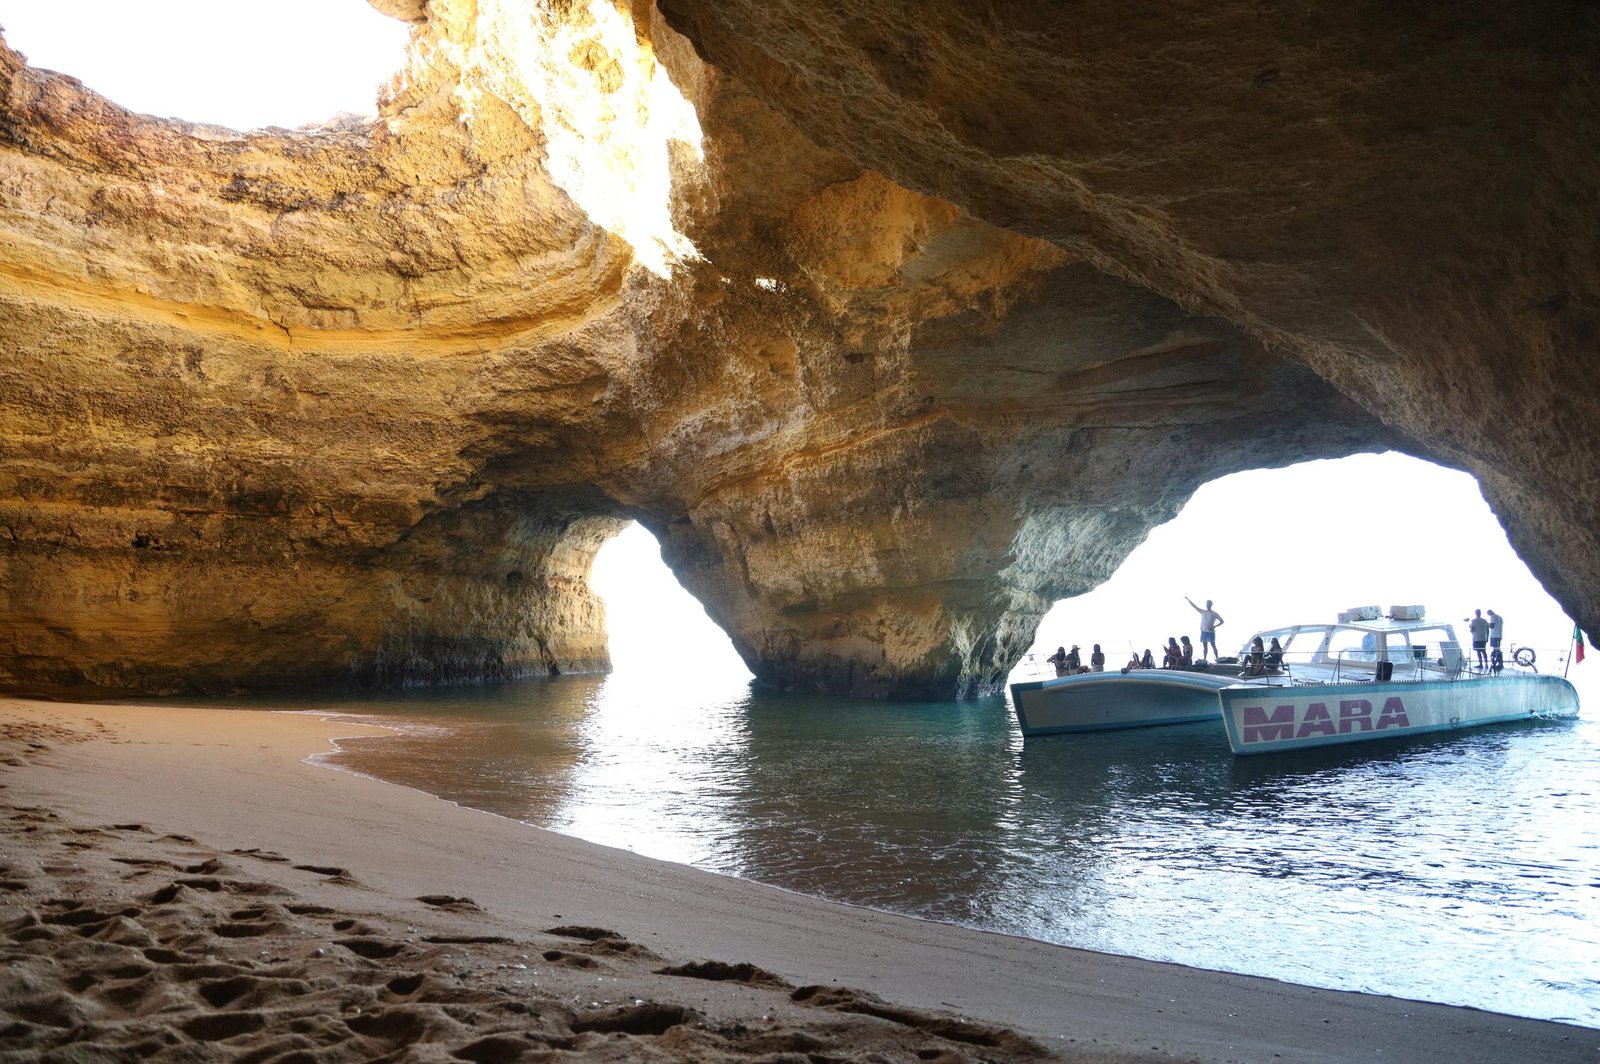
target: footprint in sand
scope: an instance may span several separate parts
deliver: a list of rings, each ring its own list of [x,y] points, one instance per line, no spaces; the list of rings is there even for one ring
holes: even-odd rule
[[[417,897],[417,900],[429,906],[447,911],[461,913],[484,913],[483,908],[469,898],[463,897],[457,897],[445,894],[431,894]]]
[[[717,961],[700,961],[657,969],[657,974],[723,982],[732,982],[752,986],[788,990],[793,989],[793,984],[776,975],[748,963],[729,964]]]
[[[403,943],[395,943],[372,937],[357,937],[353,938],[335,940],[334,944],[339,946],[360,957],[370,960],[387,960],[411,949]]]
[[[327,877],[326,882],[349,886],[360,886],[359,881],[346,869],[336,866],[328,866],[305,864],[296,864],[291,866],[297,870],[304,871]]]
[[[868,992],[847,988],[812,985],[799,988],[790,995],[792,1001],[802,1005],[876,1017],[951,1041],[1017,1053],[1045,1052],[1042,1046],[1010,1030],[967,1021],[957,1016],[924,1011],[891,1004]]]
[[[646,1002],[638,1005],[578,1013],[571,1023],[572,1030],[578,1033],[591,1032],[658,1036],[675,1027],[700,1021],[700,1017],[695,1011],[684,1006]]]
[[[547,934],[584,941],[586,945],[574,948],[581,953],[593,956],[624,956],[645,961],[659,961],[660,956],[648,948],[632,942],[614,931],[597,927],[578,925],[568,925],[546,930]]]
[[[274,851],[268,851],[255,848],[248,849],[235,849],[231,851],[233,854],[252,857],[258,860],[277,863],[288,863],[290,859]]]
[[[599,962],[592,957],[583,954],[571,953],[560,950],[553,949],[542,952],[542,956],[544,960],[555,966],[571,968],[593,969],[599,967]]]

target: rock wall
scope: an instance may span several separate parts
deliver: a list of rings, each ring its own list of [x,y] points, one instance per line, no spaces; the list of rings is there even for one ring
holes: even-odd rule
[[[1548,136],[1587,90],[1563,82],[1548,127],[1505,129],[1507,107],[1459,131],[1481,91],[1413,129],[1349,66],[1364,55],[1380,81],[1421,48],[1416,14],[1368,28],[1365,50],[1307,13],[1195,21],[1186,29],[1106,8],[1104,25],[1020,2],[978,26],[956,4],[852,9],[662,0],[681,38],[648,3],[631,4],[632,40],[593,36],[607,11],[437,0],[375,5],[415,24],[408,58],[371,124],[246,134],[132,115],[0,48],[0,684],[48,690],[176,691],[355,682],[438,682],[605,668],[604,616],[585,580],[596,549],[632,518],[656,532],[666,559],[766,683],[874,697],[955,697],[995,687],[1053,600],[1093,588],[1202,482],[1234,470],[1393,447],[1474,469],[1533,569],[1592,630],[1600,604],[1595,478],[1545,483],[1581,471],[1600,386],[1566,387],[1560,367],[1592,363],[1593,241],[1536,247],[1533,235],[1592,222],[1593,198],[1564,204],[1594,142],[1558,145]],[[668,145],[675,224],[697,250],[661,273],[643,266],[679,237],[613,236],[571,194],[561,85],[591,77],[631,122],[650,97],[623,89],[665,71],[696,107],[703,141]],[[556,74],[521,70],[490,31],[514,16],[562,37]],[[1497,134],[1564,159],[1559,181],[1526,162],[1485,193],[1485,138]],[[1519,67],[1569,74],[1577,43]],[[1396,155],[1406,137],[1453,150],[1426,160]],[[1491,19],[1465,36],[1504,59]],[[1507,188],[1535,194],[1542,213],[1508,209]],[[1512,312],[1534,289],[1559,282],[1542,304]]]
[[[1059,3],[1025,0],[975,7],[950,0],[819,4],[804,0],[661,0],[661,9],[707,58],[810,136],[907,187],[939,196],[990,222],[1049,241],[1183,306],[1223,318],[1328,382],[1378,420],[1413,440],[1412,451],[1475,473],[1525,561],[1590,633],[1600,624],[1600,483],[1590,470],[1600,412],[1596,349],[1600,328],[1597,173],[1600,31],[1594,6],[1569,0],[1532,9],[1480,2],[1356,8],[1341,4]]]

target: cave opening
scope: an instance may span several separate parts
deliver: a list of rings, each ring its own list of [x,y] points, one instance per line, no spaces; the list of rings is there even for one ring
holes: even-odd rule
[[[240,130],[322,124],[340,115],[375,117],[379,87],[402,67],[408,25],[382,14],[364,0],[287,0],[271,5],[218,4],[211,0],[170,0],[156,7],[105,0],[53,0],[49,3],[6,4],[2,16],[6,44],[27,56],[30,65],[68,74],[119,105],[135,112]]]
[[[1478,607],[1507,617],[1507,642],[1537,648],[1541,670],[1561,672],[1572,645],[1573,622],[1520,560],[1472,476],[1393,451],[1240,472],[1203,484],[1174,519],[1154,529],[1108,581],[1085,594],[1057,602],[1038,627],[1034,642],[1013,678],[1032,675],[1037,661],[1061,646],[1079,645],[1085,662],[1094,643],[1103,646],[1108,669],[1121,667],[1133,653],[1150,649],[1157,662],[1168,637],[1198,637],[1197,615],[1184,599],[1213,600],[1225,623],[1217,635],[1222,654],[1232,654],[1256,631],[1283,625],[1333,619],[1339,610],[1365,605],[1421,604],[1435,617],[1458,625]],[[1600,687],[1600,674],[1590,678],[1573,669],[1573,682]]]
[[[654,673],[685,677],[691,680],[752,678],[727,634],[708,616],[702,604],[685,590],[661,558],[658,541],[636,521],[602,545],[590,572],[590,586],[605,602],[607,635],[615,675]]]
[[[695,108],[658,61],[648,36],[637,32],[629,8],[604,0],[562,5],[533,4],[523,0],[483,0],[418,32],[363,0],[286,0],[269,8],[173,0],[154,14],[141,7],[98,0],[60,0],[5,9],[4,39],[34,67],[65,72],[107,98],[135,112],[240,130],[338,125],[342,118],[372,119],[378,115],[380,94],[398,92],[440,68],[453,70],[453,96],[463,122],[472,127],[484,115],[509,111],[541,135],[548,175],[596,224],[630,244],[637,262],[663,278],[675,264],[699,255],[673,218],[674,183],[696,173],[703,160],[702,135]]]

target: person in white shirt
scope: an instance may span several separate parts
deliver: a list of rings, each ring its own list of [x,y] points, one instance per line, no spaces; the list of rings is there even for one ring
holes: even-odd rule
[[[1200,646],[1202,661],[1207,660],[1205,647],[1210,646],[1212,655],[1220,657],[1215,638],[1215,629],[1225,622],[1220,614],[1213,609],[1213,600],[1207,600],[1203,609],[1195,604],[1193,600],[1186,596],[1186,600],[1200,615]]]

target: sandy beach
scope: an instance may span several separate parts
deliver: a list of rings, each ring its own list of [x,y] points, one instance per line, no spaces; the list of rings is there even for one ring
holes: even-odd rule
[[[960,1061],[964,1060],[1443,1061],[1596,1060],[1600,1031],[1385,997],[1331,991],[1082,951],[843,906],[575,840],[307,761],[338,737],[366,730],[313,715],[144,706],[83,705],[0,699],[0,925],[6,960],[0,983],[0,1060],[535,1060]]]

